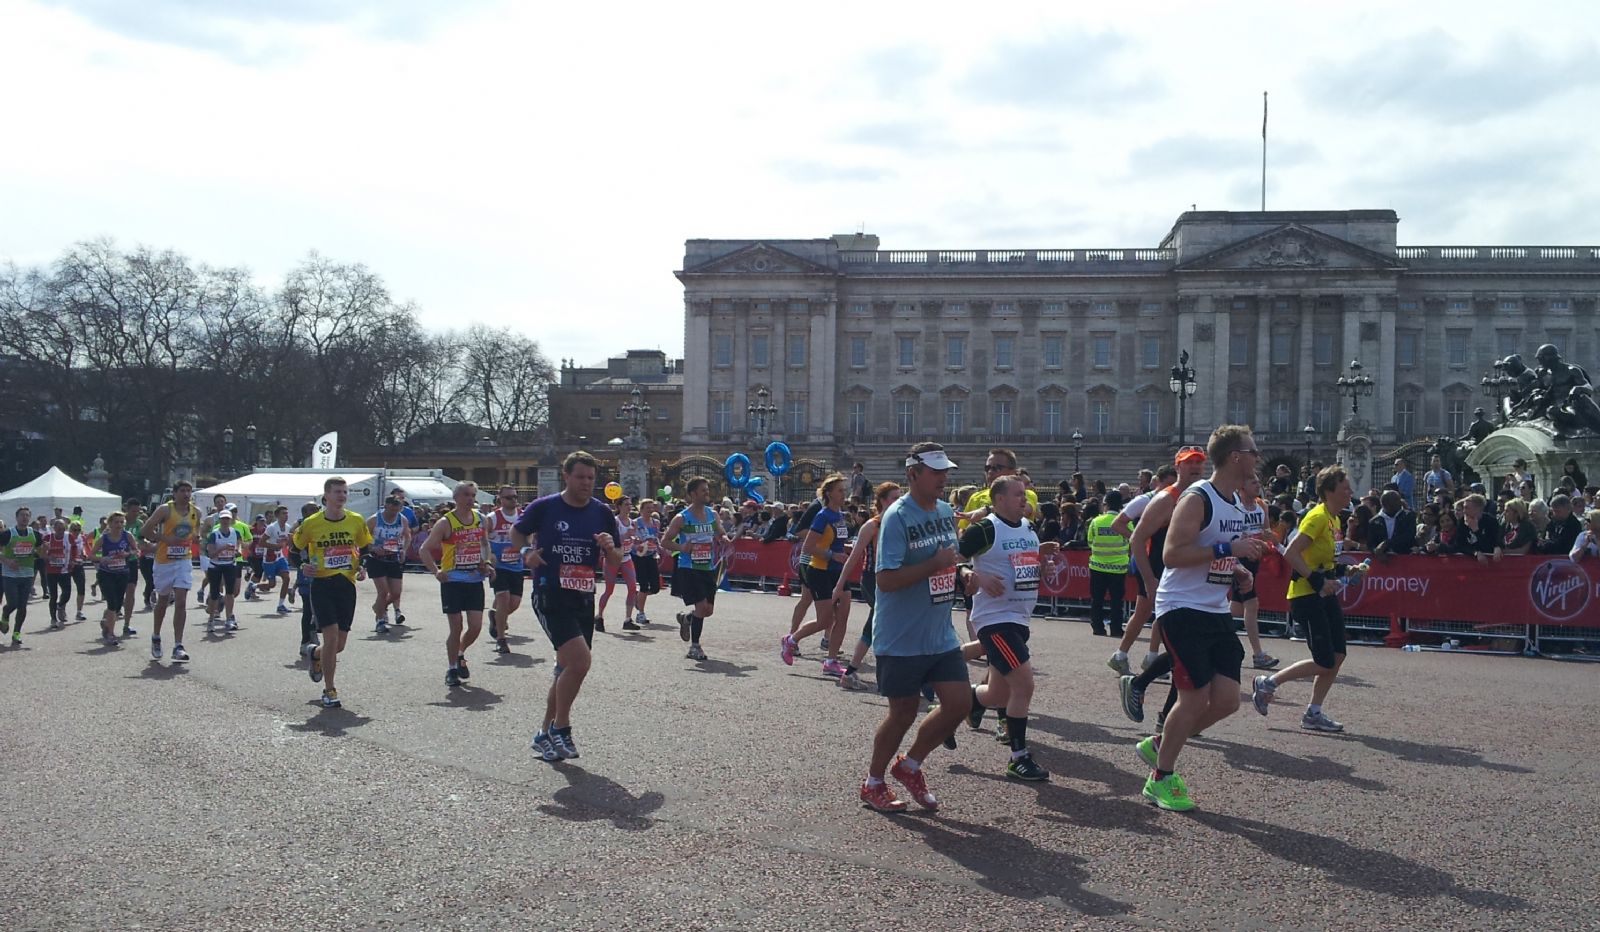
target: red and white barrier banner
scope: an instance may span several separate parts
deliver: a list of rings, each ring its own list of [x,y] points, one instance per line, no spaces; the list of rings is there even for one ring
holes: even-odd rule
[[[1576,563],[1566,559],[1537,556],[1506,557],[1499,561],[1481,562],[1474,557],[1401,556],[1375,563],[1365,579],[1343,587],[1340,597],[1345,613],[1366,616],[1438,619],[1485,624],[1524,625],[1559,625],[1600,628],[1600,561]],[[748,538],[733,541],[729,575],[743,578],[798,579],[799,543],[786,541],[766,544]],[[1041,598],[1089,599],[1088,550],[1063,550],[1063,559],[1045,570],[1039,591]],[[1276,553],[1265,559],[1255,583],[1263,610],[1286,611],[1289,574],[1287,563]],[[1137,582],[1131,573],[1126,580],[1125,599],[1132,600],[1137,594]],[[663,570],[670,575],[670,561],[663,558]]]

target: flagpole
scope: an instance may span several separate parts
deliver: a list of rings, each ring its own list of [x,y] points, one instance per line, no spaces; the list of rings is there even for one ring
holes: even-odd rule
[[[1267,153],[1267,138],[1268,92],[1264,90],[1263,95],[1262,153],[1261,184],[1261,211],[1266,212],[1266,175]]]

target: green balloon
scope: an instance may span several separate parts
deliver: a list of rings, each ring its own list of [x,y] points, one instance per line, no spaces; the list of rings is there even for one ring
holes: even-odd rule
[[[658,491],[658,497],[664,499],[670,498],[672,494],[672,487],[669,485],[663,485]]]

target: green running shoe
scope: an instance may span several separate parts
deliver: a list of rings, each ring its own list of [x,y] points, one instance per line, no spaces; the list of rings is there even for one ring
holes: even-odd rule
[[[1153,769],[1157,766],[1159,749],[1158,742],[1158,736],[1149,736],[1137,743],[1136,750],[1144,762]]]
[[[1195,805],[1187,792],[1187,788],[1178,774],[1173,773],[1158,782],[1152,774],[1147,780],[1143,789],[1143,795],[1161,809],[1182,812],[1194,809]]]

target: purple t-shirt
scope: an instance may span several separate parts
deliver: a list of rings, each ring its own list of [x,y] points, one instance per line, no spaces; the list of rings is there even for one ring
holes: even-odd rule
[[[593,580],[592,571],[599,568],[602,555],[595,540],[595,534],[606,533],[617,537],[617,521],[613,512],[593,498],[581,508],[572,507],[558,493],[537,499],[526,506],[514,525],[516,531],[535,538],[544,563],[535,574],[536,585],[548,589],[564,588],[583,593],[585,580],[572,575],[575,568],[588,568],[587,580]],[[568,567],[563,585],[563,566]]]

